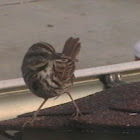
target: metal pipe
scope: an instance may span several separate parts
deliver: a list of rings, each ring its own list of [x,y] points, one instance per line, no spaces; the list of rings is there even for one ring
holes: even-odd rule
[[[93,76],[108,74],[113,73],[117,73],[127,71],[136,70],[140,69],[140,61],[133,61],[135,62],[130,62],[117,64],[105,66],[95,67],[93,68],[83,69],[75,71],[75,74],[76,78],[82,77]]]
[[[117,64],[105,66],[96,67],[92,68],[83,69],[77,70],[75,71],[75,75],[76,79],[81,78],[90,77],[90,76],[94,77],[95,76],[107,74],[114,73],[123,72],[127,71],[136,70],[140,69],[140,61],[133,61],[135,62],[130,62]],[[22,78],[17,78],[19,79],[13,79],[0,81],[0,91],[6,89],[21,87],[25,87],[25,84]]]

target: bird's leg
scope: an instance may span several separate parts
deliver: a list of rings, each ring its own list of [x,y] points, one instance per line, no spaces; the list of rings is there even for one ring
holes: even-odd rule
[[[25,127],[28,123],[32,123],[31,124],[35,122],[33,121],[35,121],[38,114],[40,110],[46,102],[48,99],[44,99],[44,100],[37,110],[33,115],[33,117],[31,121],[28,121],[23,124],[22,128],[26,128]]]
[[[35,121],[38,114],[40,110],[46,102],[48,99],[44,99],[44,100],[37,110],[33,115],[33,123]]]
[[[74,100],[69,92],[67,92],[67,93],[72,101],[75,107],[76,111],[76,113],[75,117],[76,119],[79,115],[83,115],[82,114],[79,108]]]

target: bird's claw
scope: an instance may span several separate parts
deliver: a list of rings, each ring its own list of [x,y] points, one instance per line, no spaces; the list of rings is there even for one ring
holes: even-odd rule
[[[79,109],[78,111],[77,109],[76,113],[75,113],[71,116],[75,119],[76,119],[80,116],[82,116],[82,114]]]
[[[35,119],[32,119],[30,122],[30,120],[26,122],[22,125],[22,129],[24,129],[27,125],[28,124],[33,124],[35,121]]]

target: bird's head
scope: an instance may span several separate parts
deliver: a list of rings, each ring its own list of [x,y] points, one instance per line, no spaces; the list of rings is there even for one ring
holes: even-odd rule
[[[41,67],[45,65],[46,65],[47,61],[52,59],[52,58],[55,53],[55,49],[49,44],[42,42],[34,44],[28,49],[28,50],[25,56],[23,61],[22,68],[23,70],[26,69],[36,70]]]

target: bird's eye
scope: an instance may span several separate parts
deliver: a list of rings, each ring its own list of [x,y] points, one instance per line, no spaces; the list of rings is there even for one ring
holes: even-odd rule
[[[45,56],[41,55],[40,54],[40,58],[43,58]]]
[[[45,53],[41,53],[40,56],[41,60],[42,59],[47,57],[47,54]]]

